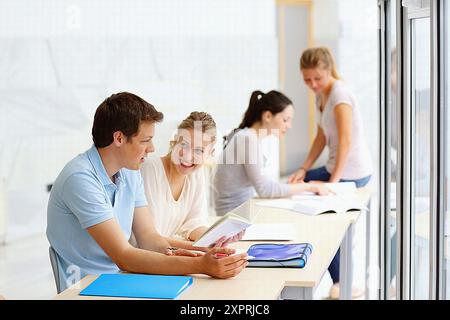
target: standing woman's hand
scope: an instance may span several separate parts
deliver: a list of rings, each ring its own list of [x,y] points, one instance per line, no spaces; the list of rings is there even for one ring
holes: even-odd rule
[[[299,169],[290,176],[287,183],[292,184],[300,183],[304,182],[304,179],[306,175],[306,170],[302,167]]]

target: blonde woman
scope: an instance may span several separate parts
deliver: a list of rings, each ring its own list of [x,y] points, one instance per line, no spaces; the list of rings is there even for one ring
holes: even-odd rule
[[[359,107],[353,95],[338,75],[333,57],[329,49],[324,47],[306,49],[301,56],[300,67],[305,84],[313,91],[316,97],[316,107],[319,115],[319,119],[316,136],[306,159],[298,170],[290,176],[288,182],[293,183],[313,181],[340,182],[354,181],[357,187],[363,187],[369,182],[372,172],[371,157],[364,136],[363,127]],[[330,273],[334,284],[330,291],[330,298],[339,298],[339,250],[329,268]],[[326,145],[329,150],[329,156],[325,166],[310,170],[312,166],[323,151]],[[363,293],[355,289],[354,297]]]
[[[152,157],[147,159],[141,169],[145,191],[151,213],[156,227],[160,234],[168,238],[170,244],[175,247],[186,249],[200,249],[192,247],[192,241],[198,240],[208,228],[205,179],[202,168],[203,164],[211,159],[214,152],[213,148],[216,138],[216,123],[208,113],[202,112],[193,112],[180,123],[174,140],[170,142],[170,146],[168,154],[162,157]],[[243,236],[243,232],[229,239],[220,239],[214,246],[224,246],[229,242],[238,240]]]

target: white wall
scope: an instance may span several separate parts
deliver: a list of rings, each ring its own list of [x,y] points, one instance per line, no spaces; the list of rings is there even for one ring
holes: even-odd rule
[[[378,116],[379,112],[378,81],[378,0],[314,0],[314,27],[315,45],[324,45],[329,47],[334,53],[339,74],[354,93],[362,112],[366,138],[373,158],[375,170],[379,167],[377,155],[379,154],[378,138],[379,130]],[[321,162],[326,160],[321,156]]]
[[[115,92],[127,90],[142,96],[165,113],[165,121],[157,127],[156,145],[159,155],[167,151],[167,143],[176,124],[191,111],[196,109],[210,112],[217,120],[220,137],[238,124],[247,106],[251,91],[258,89],[265,91],[278,87],[278,42],[276,32],[276,9],[274,0],[83,0],[0,0],[0,144],[0,178],[3,182],[8,225],[8,237],[12,239],[45,230],[47,196],[46,185],[52,182],[66,162],[91,145],[90,132],[94,111],[104,98]],[[335,51],[339,69],[344,79],[354,90],[362,108],[369,143],[373,155],[377,154],[376,139],[377,127],[373,119],[377,111],[376,80],[376,0],[315,0],[314,7],[316,44],[329,45]]]
[[[4,182],[9,239],[44,231],[46,223],[47,185],[53,181],[66,162],[91,145],[90,131],[95,108],[110,94],[120,91],[131,91],[145,98],[165,114],[165,121],[157,127],[155,143],[158,155],[166,152],[169,139],[177,123],[194,110],[208,111],[215,117],[221,136],[238,124],[253,90],[268,90],[277,87],[277,46],[274,2],[270,0],[205,0],[123,1],[95,0],[91,1],[31,0],[26,1],[0,0],[0,126],[1,130],[0,177]]]

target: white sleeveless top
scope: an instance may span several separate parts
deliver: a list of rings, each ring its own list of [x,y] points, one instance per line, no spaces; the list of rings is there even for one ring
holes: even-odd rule
[[[348,104],[352,109],[352,123],[348,125],[352,125],[352,141],[348,156],[341,179],[352,180],[360,179],[372,174],[372,162],[369,150],[365,139],[361,115],[356,100],[342,81],[337,80],[333,85],[328,100],[323,109],[323,112],[320,111],[320,98],[316,96],[316,105],[318,112],[318,123],[325,135],[326,139],[326,143],[329,148],[329,157],[326,164],[327,171],[331,174],[335,168],[338,144],[338,134],[334,108],[340,104]]]
[[[202,226],[208,227],[207,217],[208,215],[207,208],[205,184],[206,184],[203,168],[198,169],[186,177],[184,185],[180,196],[177,201],[174,200],[161,158],[158,156],[149,156],[141,167],[141,172],[149,208],[151,213],[157,230],[161,235],[169,237],[179,237],[188,239],[192,231]]]

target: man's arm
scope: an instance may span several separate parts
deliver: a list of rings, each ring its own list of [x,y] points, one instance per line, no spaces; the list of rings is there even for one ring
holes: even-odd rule
[[[156,252],[165,253],[165,249],[172,246],[166,238],[161,236],[155,228],[153,218],[149,211],[149,208],[147,206],[143,207],[135,208],[132,228],[139,248]]]
[[[162,237],[157,231],[154,226],[154,221],[152,216],[148,211],[148,207],[142,207],[134,209],[133,232],[135,236],[138,248],[163,253],[167,253],[167,248],[171,247],[189,250],[195,250],[208,251],[204,248],[196,248],[192,246],[192,242],[183,240],[168,238],[170,237]],[[195,256],[198,254],[187,252],[183,250],[178,250],[175,254],[180,255]]]
[[[216,254],[221,253],[228,255],[233,254],[235,250],[228,248],[214,248],[206,254],[200,257],[168,256],[162,253],[135,248],[129,244],[122,231],[115,219],[110,219],[106,221],[88,228],[87,230],[92,237],[120,269],[126,271],[134,273],[157,274],[179,275],[203,273],[219,278],[226,278],[235,276],[247,265],[246,254],[238,254],[223,258],[216,258]]]

